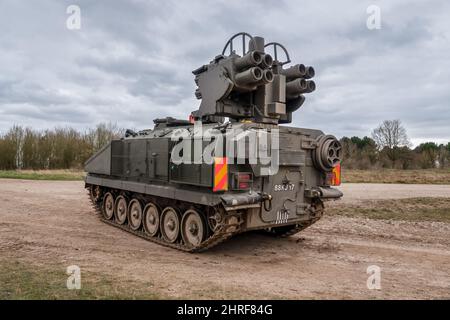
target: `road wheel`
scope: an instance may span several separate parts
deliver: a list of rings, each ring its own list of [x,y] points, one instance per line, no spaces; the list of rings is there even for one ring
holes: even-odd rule
[[[115,202],[115,212],[116,222],[121,225],[122,225],[126,222],[127,218],[127,213],[128,209],[126,197],[122,196],[117,197],[117,198]]]
[[[179,213],[174,208],[170,207],[166,207],[163,211],[161,215],[160,227],[162,236],[167,242],[172,243],[176,242],[179,236],[180,230],[180,222]]]
[[[198,212],[192,209],[190,209],[184,213],[181,225],[181,231],[184,242],[188,247],[195,247],[201,244],[205,240],[206,234],[206,225],[204,220]]]
[[[144,209],[143,214],[143,225],[145,233],[152,237],[156,235],[157,234],[159,230],[160,218],[160,214],[158,208],[155,204],[151,203],[148,203]]]
[[[114,196],[109,192],[107,193],[106,193],[103,199],[102,209],[102,213],[105,219],[110,220],[113,218],[114,214]]]
[[[98,204],[101,200],[101,190],[100,186],[97,186],[91,185],[89,189],[90,198],[93,204]]]
[[[142,223],[143,213],[141,202],[137,199],[132,199],[128,207],[128,219],[129,225],[132,230],[138,230],[140,227]]]

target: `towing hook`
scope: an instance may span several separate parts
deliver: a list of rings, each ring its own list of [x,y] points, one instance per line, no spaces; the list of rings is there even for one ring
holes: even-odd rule
[[[272,202],[273,196],[269,194],[265,193],[263,195],[262,193],[263,204],[265,211],[271,211],[272,209]]]

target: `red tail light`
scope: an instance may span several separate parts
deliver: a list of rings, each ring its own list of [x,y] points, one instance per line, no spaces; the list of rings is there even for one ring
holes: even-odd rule
[[[238,190],[247,190],[251,188],[253,180],[253,175],[250,173],[246,173],[240,172],[234,174],[233,189]]]
[[[340,163],[333,168],[331,174],[330,185],[334,186],[338,186],[341,185],[341,167]]]

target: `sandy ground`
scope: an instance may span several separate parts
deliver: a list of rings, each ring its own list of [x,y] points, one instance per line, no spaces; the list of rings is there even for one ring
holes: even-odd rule
[[[350,203],[361,200],[399,199],[402,199],[414,197],[450,197],[450,185],[411,184],[378,184],[374,183],[368,184],[350,183],[348,184],[344,184],[339,188],[344,194],[342,201],[346,203]]]
[[[102,223],[93,215],[82,182],[64,182],[0,180],[0,255],[23,261],[49,265],[79,265],[81,269],[103,273],[124,281],[144,281],[153,284],[152,290],[172,298],[308,298],[343,299],[378,298],[450,298],[450,224],[434,222],[412,222],[371,220],[333,216],[327,216],[307,230],[287,239],[277,239],[254,233],[240,235],[205,253],[189,254],[159,246]],[[366,199],[425,196],[450,196],[450,186],[380,185],[348,184],[341,188],[346,194],[344,202]],[[381,269],[381,290],[368,290],[366,267],[377,264]]]

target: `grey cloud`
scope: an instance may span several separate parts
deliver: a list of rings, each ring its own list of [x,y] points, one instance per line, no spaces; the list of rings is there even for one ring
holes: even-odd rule
[[[286,45],[294,63],[313,64],[317,71],[317,91],[309,95],[305,104],[294,116],[294,126],[319,128],[337,135],[368,135],[381,120],[399,118],[403,121],[412,139],[450,139],[450,93],[450,62],[447,56],[450,49],[450,23],[446,14],[450,9],[448,2],[437,0],[431,2],[411,1],[376,1],[381,9],[382,29],[371,31],[366,28],[367,8],[373,1],[318,2],[314,1],[207,1],[78,1],[82,15],[82,30],[70,31],[65,28],[66,7],[74,2],[68,0],[57,2],[49,0],[34,2],[5,0],[0,3],[0,11],[6,15],[0,22],[0,130],[5,130],[12,122],[44,128],[62,124],[84,129],[101,121],[110,121],[124,127],[149,128],[153,118],[164,116],[185,117],[199,105],[193,94],[195,87],[191,71],[220,53],[226,40],[235,32],[246,31]]]
[[[86,57],[77,61],[80,68],[96,68],[110,75],[124,79],[127,85],[128,92],[133,95],[140,96],[144,96],[157,103],[167,105],[179,103],[185,97],[191,93],[187,90],[188,86],[184,84],[192,79],[179,74],[178,63],[166,64],[158,64],[158,61],[146,61],[136,57],[114,58],[106,57],[102,58]]]
[[[58,92],[54,92],[43,86],[37,83],[21,82],[17,81],[1,82],[0,80],[0,103],[25,104],[31,102],[35,105],[39,106],[58,105],[63,105],[69,103],[66,97]]]

